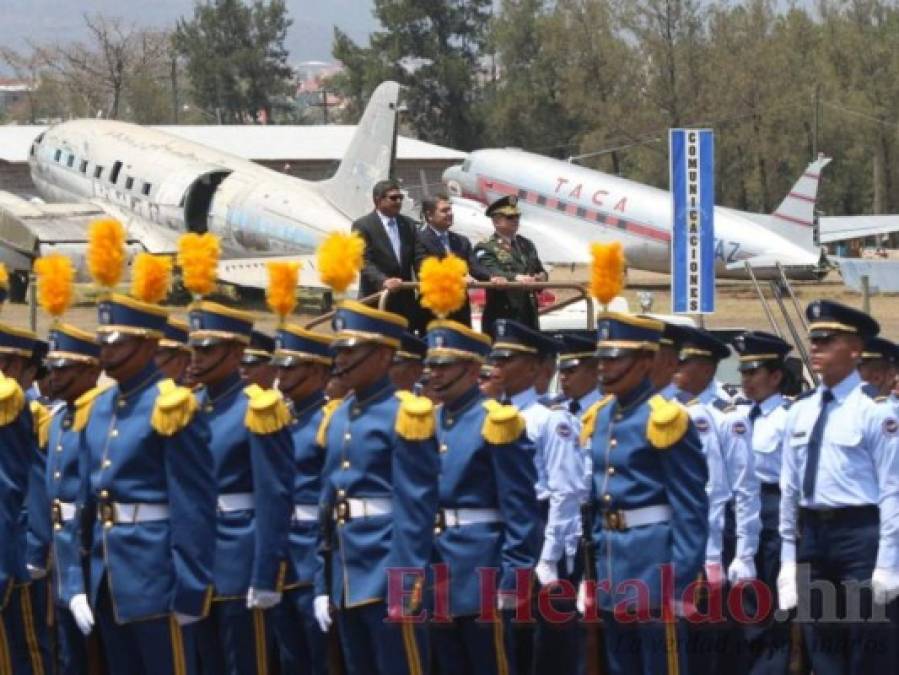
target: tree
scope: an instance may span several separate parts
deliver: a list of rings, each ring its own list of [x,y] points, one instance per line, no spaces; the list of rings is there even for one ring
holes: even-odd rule
[[[343,33],[335,32],[333,55],[345,64],[345,75],[329,83],[341,88],[341,93],[349,97],[355,111],[362,108],[364,99],[381,79],[388,77],[407,87],[407,123],[425,140],[466,149],[478,147],[482,128],[474,109],[481,92],[481,58],[490,16],[492,0],[375,0],[375,14],[384,29],[371,35],[369,47],[359,47]]]
[[[291,23],[284,0],[254,0],[249,6],[240,0],[211,0],[196,4],[192,20],[179,19],[173,38],[175,49],[186,61],[187,73],[192,83],[195,102],[203,109],[216,112],[224,120],[236,123],[259,121],[259,114],[263,113],[265,121],[270,120],[274,101],[289,91],[292,73],[287,64],[286,33]]]

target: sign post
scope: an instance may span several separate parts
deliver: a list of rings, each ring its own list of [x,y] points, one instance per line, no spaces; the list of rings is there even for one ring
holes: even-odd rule
[[[714,162],[714,136],[712,130],[670,129],[669,134],[670,187],[672,197],[673,221],[671,255],[671,280],[672,314],[713,314],[715,307]]]

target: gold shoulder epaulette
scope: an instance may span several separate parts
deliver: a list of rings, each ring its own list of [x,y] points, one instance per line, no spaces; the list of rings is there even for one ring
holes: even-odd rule
[[[0,374],[0,426],[4,426],[13,422],[23,410],[26,401],[24,393],[17,381],[15,379],[6,377]]]
[[[158,384],[159,391],[151,417],[151,425],[156,432],[163,436],[173,436],[189,424],[198,408],[198,403],[191,389],[179,386],[172,379],[165,379]]]
[[[291,420],[290,412],[280,392],[274,389],[263,389],[254,383],[243,390],[249,401],[244,421],[247,429],[256,434],[269,434],[277,432],[284,428]]]
[[[322,408],[323,414],[323,418],[320,423],[316,435],[315,442],[321,447],[326,447],[328,428],[332,417],[342,402],[342,398],[337,398],[328,401]]]
[[[482,428],[482,436],[488,443],[496,445],[512,443],[518,439],[526,427],[526,422],[516,407],[512,405],[503,405],[493,399],[489,399],[482,404],[487,411]]]
[[[396,396],[401,400],[395,423],[395,431],[401,438],[411,441],[419,441],[433,437],[435,432],[435,417],[434,406],[430,399],[423,397],[417,396],[407,391],[397,391]]]
[[[651,410],[647,424],[646,434],[650,443],[657,449],[667,449],[684,437],[689,425],[689,414],[684,406],[675,401],[669,401],[656,394],[648,401]]]
[[[48,409],[37,400],[30,401],[30,409],[32,414],[35,434],[40,448],[46,448],[49,435],[49,428],[52,417]]]
[[[75,411],[72,429],[77,432],[85,428],[89,419],[94,404],[99,395],[111,388],[112,384],[106,384],[101,386],[96,386],[90,389],[79,397],[75,402]]]
[[[611,395],[607,395],[587,408],[581,418],[581,425],[580,442],[581,446],[585,446],[590,440],[594,431],[597,417],[600,410],[611,402],[615,398]]]

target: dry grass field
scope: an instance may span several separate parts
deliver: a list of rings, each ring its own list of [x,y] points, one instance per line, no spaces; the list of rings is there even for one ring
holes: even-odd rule
[[[716,313],[706,318],[706,325],[713,327],[741,327],[749,329],[771,330],[752,283],[740,281],[719,281],[717,290]],[[653,294],[653,312],[666,313],[670,311],[669,276],[633,270],[628,275],[626,288],[622,294],[627,300],[632,311],[639,311],[638,293],[645,290]],[[861,308],[862,296],[844,287],[838,275],[834,271],[824,282],[793,282],[793,288],[803,306],[815,298],[828,298]],[[899,295],[874,295],[871,299],[872,313],[881,323],[885,337],[899,340]],[[67,321],[88,329],[95,325],[96,312],[92,305],[83,303],[71,308],[66,317]],[[0,314],[0,321],[24,327],[29,324],[29,306],[21,304],[6,304]],[[551,278],[557,281],[587,281],[589,272],[585,267],[566,268],[558,267],[553,270]],[[258,325],[264,330],[272,330],[276,323],[275,318],[267,311],[262,301],[244,304],[244,308],[256,313],[259,318]],[[50,322],[47,316],[37,310],[37,329],[40,334],[45,335]],[[772,310],[780,321],[780,315],[765,283],[764,287]],[[299,324],[311,319],[313,314],[303,314],[298,317]],[[186,313],[185,307],[175,307],[175,313],[182,316]]]

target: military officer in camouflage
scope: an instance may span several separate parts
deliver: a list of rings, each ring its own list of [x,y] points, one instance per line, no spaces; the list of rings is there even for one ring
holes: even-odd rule
[[[547,281],[548,276],[541,263],[533,242],[517,233],[521,212],[517,206],[517,196],[511,195],[495,200],[486,210],[486,215],[493,220],[495,231],[490,238],[476,245],[474,251],[476,258],[491,273],[491,281],[501,280],[523,282]],[[492,335],[494,322],[500,318],[510,318],[534,329],[539,329],[537,298],[533,291],[488,289],[481,324],[482,332]]]

